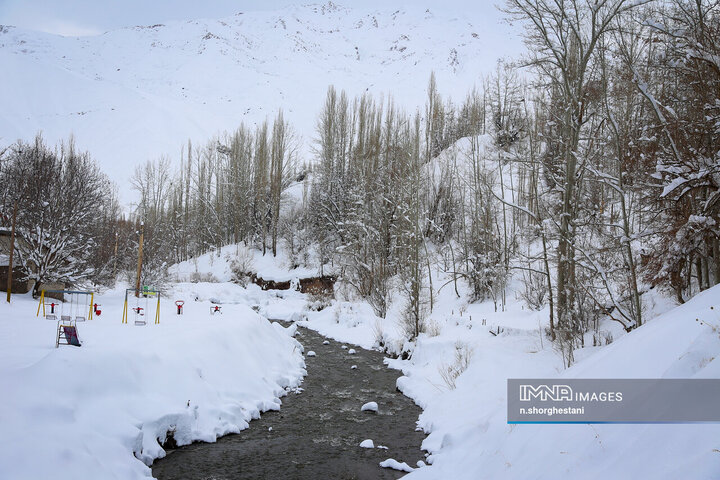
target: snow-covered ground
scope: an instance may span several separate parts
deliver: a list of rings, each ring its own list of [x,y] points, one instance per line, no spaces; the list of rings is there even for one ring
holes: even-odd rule
[[[181,284],[161,302],[161,324],[153,324],[154,301],[147,302],[148,324],[135,327],[132,310],[127,324],[121,324],[124,289],[120,288],[95,297],[102,311],[101,317],[77,324],[83,347],[64,346],[55,349],[56,322],[36,317],[37,302],[26,295],[15,295],[11,304],[0,303],[0,327],[4,333],[4,346],[0,351],[0,383],[5,386],[0,418],[0,479],[148,478],[152,459],[166,455],[158,442],[171,430],[178,445],[198,440],[213,442],[219,436],[246,428],[262,411],[279,409],[286,388],[298,386],[305,372],[300,344],[282,326],[268,322],[248,306],[246,291],[234,285],[204,284]],[[210,315],[212,293],[228,300],[218,315]],[[175,299],[185,299],[184,316],[175,315]],[[145,301],[132,299],[129,307],[146,307]]]
[[[467,370],[457,378],[457,389],[444,391],[429,384],[431,357],[439,341],[427,338],[420,342],[411,361],[395,361],[390,364],[402,368],[406,375],[398,381],[398,386],[425,408],[419,424],[431,433],[423,445],[432,452],[433,466],[416,472],[408,478],[596,478],[715,479],[720,477],[720,424],[636,425],[506,425],[506,379],[535,377],[600,378],[720,378],[720,316],[718,312],[720,285],[697,296],[687,303],[652,320],[632,333],[597,351],[567,370],[558,371],[559,361],[550,351],[533,351],[536,339],[514,335],[480,336],[474,344],[474,354]]]
[[[11,306],[0,305],[0,323],[6,333],[6,346],[0,352],[0,381],[7,386],[6,403],[0,413],[0,478],[139,478],[149,474],[145,463],[165,454],[158,443],[171,428],[180,444],[196,440],[214,441],[218,435],[243,429],[262,410],[278,408],[285,387],[297,386],[305,372],[300,345],[291,337],[296,327],[285,329],[262,318],[294,320],[351,346],[386,349],[392,353],[411,352],[410,359],[387,359],[387,364],[402,371],[397,387],[424,409],[417,424],[429,434],[422,446],[428,453],[427,463],[403,467],[414,478],[548,478],[669,478],[715,479],[720,477],[720,424],[637,425],[507,425],[506,386],[507,378],[720,378],[720,286],[709,290],[676,308],[656,292],[651,311],[662,313],[628,335],[617,329],[613,344],[577,350],[575,366],[564,370],[561,356],[540,332],[546,325],[547,312],[527,309],[509,290],[507,308],[497,312],[492,302],[469,304],[449,286],[436,293],[428,330],[413,344],[404,343],[399,320],[403,299],[393,298],[387,319],[377,318],[367,304],[347,296],[340,283],[335,298],[320,301],[295,291],[263,291],[255,285],[244,287],[228,281],[228,265],[242,248],[233,246],[172,268],[173,275],[215,276],[215,281],[168,283],[160,325],[137,326],[120,324],[123,288],[109,291],[98,297],[103,313],[98,319],[78,324],[83,346],[54,348],[55,322],[35,317],[36,302],[25,296],[15,296]],[[296,278],[301,272],[289,272],[282,252],[277,259],[250,252],[253,266],[275,278]],[[185,299],[185,316],[175,316],[173,301]],[[387,468],[402,466],[406,459],[395,458]],[[210,315],[211,305],[220,305],[222,314]]]
[[[410,478],[442,479],[446,478],[489,479],[540,478],[545,479],[667,478],[720,479],[720,424],[630,425],[507,425],[507,378],[720,378],[720,286],[716,286],[682,305],[654,318],[631,334],[621,335],[616,328],[616,341],[607,346],[584,348],[576,352],[577,364],[564,370],[561,358],[547,339],[539,335],[548,313],[525,310],[520,302],[510,302],[505,312],[495,312],[492,302],[459,306],[446,296],[439,298],[432,335],[421,334],[409,360],[387,360],[388,365],[402,370],[404,375],[397,380],[398,388],[424,409],[418,425],[430,434],[422,445],[430,454],[427,461],[433,465],[414,470]],[[339,340],[364,346],[376,345],[377,331],[396,332],[401,328],[391,314],[384,322],[372,315],[369,306],[357,303],[339,302],[321,312],[308,312],[305,324]],[[669,303],[658,297],[655,310],[667,308]]]
[[[399,321],[403,300],[393,297],[387,319],[377,318],[368,304],[345,296],[341,282],[330,305],[317,312],[307,307],[314,303],[296,292],[276,292],[257,299],[261,313],[273,318],[293,319],[336,340],[366,348],[380,348],[380,344],[393,353],[412,351],[410,360],[387,360],[388,365],[403,371],[397,386],[425,410],[417,423],[429,434],[422,447],[430,453],[428,460],[432,465],[415,469],[409,478],[548,478],[675,478],[720,479],[720,424],[641,425],[507,425],[507,378],[720,378],[720,285],[703,293],[677,308],[667,297],[653,289],[645,294],[647,324],[627,335],[617,322],[605,321],[600,326],[616,339],[610,345],[576,350],[576,365],[564,370],[561,356],[540,332],[547,326],[548,310],[532,311],[514,296],[516,285],[511,282],[504,312],[490,301],[468,304],[465,296],[468,286],[459,281],[460,298],[449,284],[434,294],[434,310],[427,316],[430,327],[414,344],[402,344],[403,332]],[[444,284],[441,272],[435,272],[436,284]]]

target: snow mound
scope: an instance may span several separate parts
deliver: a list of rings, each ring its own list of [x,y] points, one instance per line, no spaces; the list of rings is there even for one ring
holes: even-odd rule
[[[360,447],[365,448],[375,448],[373,440],[369,439],[366,439],[359,444]]]
[[[347,353],[351,355],[357,354],[356,353],[355,349],[349,349]]]
[[[405,462],[399,462],[396,460],[391,458],[379,463],[379,465],[384,468],[389,468],[400,471],[409,472],[413,472],[415,469],[411,467]]]
[[[317,354],[313,351],[308,351],[306,355],[309,357],[315,357],[316,355]]]
[[[372,402],[365,403],[361,408],[361,411],[365,411],[378,412],[378,406],[377,402],[372,401]]]

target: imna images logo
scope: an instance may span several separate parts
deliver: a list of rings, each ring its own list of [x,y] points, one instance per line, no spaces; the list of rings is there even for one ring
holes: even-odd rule
[[[541,384],[537,386],[522,384],[520,387],[520,401],[531,401],[534,399],[538,399],[541,401],[573,401],[573,391],[571,387],[567,385],[549,385]]]

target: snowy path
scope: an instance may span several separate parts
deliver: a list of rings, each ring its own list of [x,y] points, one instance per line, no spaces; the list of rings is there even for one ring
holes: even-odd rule
[[[424,458],[419,446],[425,435],[415,430],[420,409],[408,398],[397,391],[395,385],[399,372],[383,366],[383,353],[356,348],[353,355],[338,342],[322,343],[327,340],[312,330],[301,328],[296,337],[303,345],[306,353],[314,350],[316,357],[306,357],[307,374],[302,386],[304,390],[301,394],[290,393],[283,400],[280,412],[268,412],[240,433],[222,438],[215,444],[198,443],[179,449],[153,464],[153,475],[159,479],[292,478],[383,479],[400,477],[405,473],[379,467],[378,463],[391,457],[411,465]],[[371,401],[378,402],[378,413],[361,411],[362,405]],[[372,439],[377,448],[363,448],[358,445],[366,439]]]

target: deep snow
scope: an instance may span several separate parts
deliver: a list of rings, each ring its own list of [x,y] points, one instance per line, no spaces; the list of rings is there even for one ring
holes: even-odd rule
[[[508,425],[506,415],[506,379],[511,378],[720,378],[720,285],[677,307],[660,292],[652,290],[645,294],[648,323],[627,335],[617,323],[605,320],[600,327],[613,333],[615,341],[608,346],[583,348],[575,351],[576,365],[564,370],[562,359],[542,332],[547,323],[547,310],[529,310],[514,294],[514,285],[511,281],[505,311],[496,311],[492,301],[469,304],[464,296],[458,298],[449,285],[435,294],[435,307],[428,317],[432,328],[413,344],[403,344],[399,315],[403,299],[394,298],[386,319],[377,318],[368,304],[358,301],[336,300],[320,311],[309,310],[307,300],[296,292],[281,292],[261,303],[260,312],[273,312],[274,318],[292,319],[338,341],[367,348],[385,348],[396,354],[405,349],[413,353],[409,360],[387,359],[388,365],[402,370],[404,376],[398,379],[397,387],[424,409],[418,423],[429,435],[422,445],[429,452],[428,465],[414,470],[409,478],[548,478],[665,478],[720,479],[720,424],[651,425]],[[435,272],[437,284],[443,284],[441,273]],[[468,290],[462,280],[459,284],[460,293]],[[445,372],[452,370],[461,372],[455,378]],[[455,368],[464,362],[466,368]]]
[[[272,324],[243,304],[226,305],[222,315],[209,316],[210,303],[186,298],[185,315],[174,315],[173,297],[162,300],[160,325],[133,326],[132,313],[128,324],[121,324],[123,291],[119,289],[95,297],[102,306],[102,316],[77,324],[83,347],[55,347],[56,322],[35,316],[37,303],[26,295],[15,295],[11,304],[0,303],[0,325],[5,335],[5,346],[0,351],[0,382],[5,386],[0,419],[0,479],[148,478],[150,471],[146,464],[165,454],[158,442],[172,429],[178,445],[198,440],[213,442],[218,436],[243,429],[263,411],[279,409],[286,388],[298,386],[305,372],[300,345],[279,324]],[[186,292],[192,291],[194,286],[184,286]]]
[[[319,312],[315,301],[296,291],[263,291],[226,282],[178,283],[168,285],[161,324],[138,327],[120,324],[122,289],[100,295],[103,313],[98,319],[78,324],[83,347],[54,349],[55,322],[35,318],[36,303],[26,296],[15,296],[11,306],[0,305],[0,322],[6,333],[6,346],[0,353],[0,381],[9,386],[5,407],[0,412],[4,432],[0,437],[0,478],[71,478],[88,472],[96,478],[136,478],[149,472],[133,453],[146,462],[164,454],[157,442],[173,424],[180,444],[197,439],[212,441],[219,435],[242,428],[262,410],[278,408],[285,387],[296,387],[304,372],[302,348],[292,337],[298,325],[285,329],[261,318],[293,320],[341,342],[349,371],[353,366],[347,345],[411,352],[409,360],[387,359],[386,364],[403,371],[396,386],[423,408],[418,424],[428,435],[422,446],[428,452],[427,465],[419,463],[408,478],[669,478],[715,479],[720,477],[720,424],[642,425],[508,425],[506,417],[506,378],[720,378],[720,285],[675,308],[654,290],[646,300],[653,312],[665,311],[628,335],[617,330],[613,344],[576,350],[576,365],[564,370],[561,357],[541,333],[547,313],[528,310],[509,291],[506,310],[496,312],[492,302],[469,304],[447,287],[436,294],[430,329],[413,344],[403,343],[399,317],[401,299],[395,297],[387,318],[377,318],[365,302],[332,299]],[[224,275],[221,267],[232,260],[232,247],[218,255],[214,252],[187,264],[187,273]],[[281,274],[285,264],[282,255],[275,259],[259,257],[256,266]],[[174,316],[174,299],[185,299],[185,316]],[[223,315],[210,316],[210,305],[222,304]],[[396,458],[397,466],[409,459]]]

